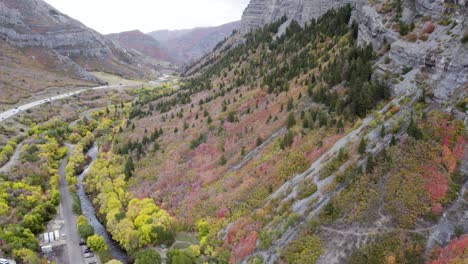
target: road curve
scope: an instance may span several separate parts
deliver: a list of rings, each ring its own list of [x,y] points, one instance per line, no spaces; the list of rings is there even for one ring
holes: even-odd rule
[[[39,100],[19,106],[13,109],[0,113],[0,122],[1,122],[22,112],[32,108],[38,106],[54,101],[71,97],[75,95],[77,95],[85,91],[92,90],[97,90],[117,88],[126,88],[137,87],[134,85],[115,85],[111,86],[101,86],[90,88],[86,88],[72,92],[51,97]]]
[[[66,241],[66,246],[70,264],[82,264],[86,263],[79,244],[80,240],[78,233],[77,226],[76,217],[73,211],[72,205],[73,201],[66,181],[66,176],[65,169],[69,158],[74,148],[75,147],[71,145],[67,145],[68,149],[67,155],[61,162],[59,168],[60,179],[59,182],[59,188],[61,200],[60,206],[61,206],[64,221],[65,225]]]

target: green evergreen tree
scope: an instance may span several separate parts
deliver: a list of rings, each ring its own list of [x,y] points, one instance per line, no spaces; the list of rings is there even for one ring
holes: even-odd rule
[[[261,145],[263,142],[262,138],[259,136],[256,141],[256,143],[257,147]]]
[[[359,145],[358,150],[358,151],[361,155],[365,154],[367,146],[367,142],[366,142],[365,138],[362,138]]]
[[[296,121],[295,117],[293,113],[290,113],[287,118],[287,120],[286,124],[288,129],[296,125]]]
[[[383,138],[384,138],[386,134],[385,127],[384,125],[381,126],[380,137]]]
[[[409,135],[417,140],[418,140],[422,139],[423,135],[421,130],[417,125],[414,120],[412,116],[410,122],[408,129],[408,133]]]
[[[124,173],[126,177],[127,181],[131,176],[132,178],[133,173],[135,169],[134,164],[132,157],[129,157],[126,162],[124,168]]]

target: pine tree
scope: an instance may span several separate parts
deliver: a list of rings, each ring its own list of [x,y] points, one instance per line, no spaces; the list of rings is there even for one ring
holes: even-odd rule
[[[411,120],[408,129],[408,134],[417,140],[418,140],[422,139],[423,135],[421,130],[420,129],[414,121],[413,117],[411,117]]]
[[[256,141],[256,143],[257,147],[261,145],[263,142],[262,138],[259,136]]]
[[[296,125],[296,121],[293,113],[291,113],[288,115],[287,122],[287,127],[288,129]]]
[[[281,142],[280,146],[283,150],[292,145],[294,140],[294,136],[293,132],[289,130],[287,134],[286,134]]]
[[[373,156],[370,156],[367,161],[366,170],[367,173],[372,173],[376,164],[375,160]]]
[[[227,160],[224,155],[223,155],[220,160],[220,165],[225,165],[227,162]]]
[[[362,155],[365,154],[367,146],[367,142],[366,142],[365,138],[362,138],[358,148],[358,152]]]
[[[337,124],[337,128],[339,133],[342,132],[343,132],[344,129],[344,125],[342,119],[340,118]]]
[[[291,111],[292,110],[294,105],[293,102],[294,104],[293,98],[289,98],[287,104],[287,111]]]
[[[303,128],[305,129],[309,128],[309,122],[308,118],[304,118],[303,121]]]
[[[129,157],[126,162],[124,169],[124,173],[126,177],[127,180],[132,176],[135,168],[134,165],[132,157]]]

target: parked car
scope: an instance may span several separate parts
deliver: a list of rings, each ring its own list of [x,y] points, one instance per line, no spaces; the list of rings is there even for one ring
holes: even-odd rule
[[[85,259],[86,258],[90,258],[94,257],[94,254],[92,253],[88,253],[84,254]]]
[[[88,248],[87,247],[84,251],[85,255],[87,253],[91,253],[92,251]]]
[[[1,258],[3,259],[0,259],[0,264],[9,264],[9,261],[5,259]]]
[[[80,241],[79,244],[81,246],[85,246],[86,244],[86,242],[84,241]]]

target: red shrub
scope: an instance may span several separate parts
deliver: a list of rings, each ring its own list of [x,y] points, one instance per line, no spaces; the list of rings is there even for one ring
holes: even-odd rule
[[[443,146],[442,155],[442,159],[443,163],[447,170],[449,174],[451,174],[456,170],[457,164],[456,158],[454,156],[448,146],[444,144]]]
[[[243,259],[254,251],[256,247],[257,237],[257,233],[256,231],[252,231],[245,237],[241,238],[239,242],[235,244],[232,250],[230,261],[230,263],[235,263]]]
[[[224,206],[222,206],[222,207],[218,209],[217,214],[217,215],[219,218],[223,218],[227,216],[229,213],[229,209]]]
[[[427,183],[425,184],[425,188],[429,195],[432,201],[437,202],[442,200],[445,196],[448,190],[448,181],[446,177],[440,172],[436,165],[432,164],[423,166],[424,172],[423,178],[427,179]]]
[[[244,238],[250,233],[258,230],[261,228],[261,224],[252,220],[248,218],[238,218],[231,226],[228,230],[226,237],[226,241],[228,245],[237,244],[236,241],[241,241],[243,237]]]
[[[432,208],[432,212],[436,215],[440,215],[443,211],[443,208],[441,204],[439,203],[435,203],[437,204],[434,204]]]
[[[466,145],[466,141],[464,137],[460,136],[459,136],[453,149],[452,152],[454,156],[457,160],[463,160],[465,156],[467,150]]]
[[[428,263],[433,264],[440,264],[461,263],[465,263],[461,261],[465,260],[468,253],[468,234],[461,237],[450,242],[450,244],[443,248],[437,248],[432,251],[433,259],[436,259]]]
[[[424,27],[424,33],[431,34],[435,29],[435,27],[433,23],[429,21],[429,22],[426,23]]]

